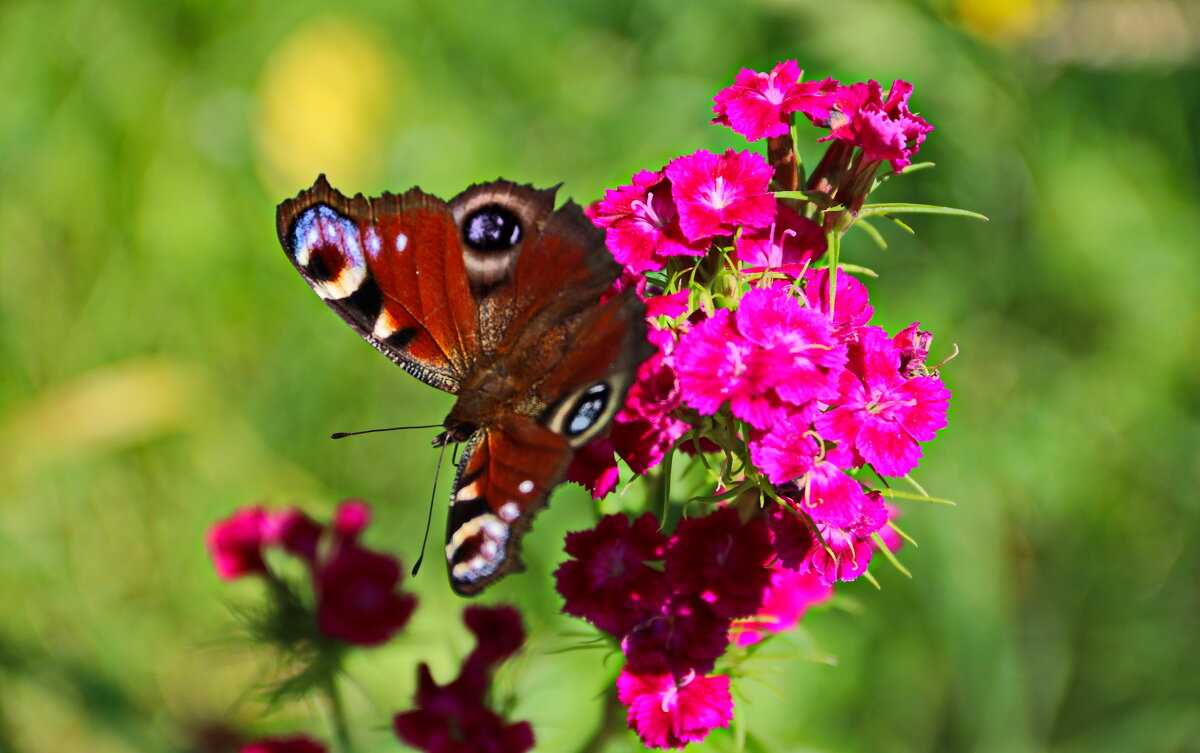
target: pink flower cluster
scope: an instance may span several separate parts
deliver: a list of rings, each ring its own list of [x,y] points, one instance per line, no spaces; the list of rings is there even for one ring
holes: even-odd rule
[[[783,61],[766,74],[742,68],[733,85],[719,92],[714,99],[715,123],[726,125],[751,141],[787,135],[795,112],[803,113],[814,125],[831,128],[830,133],[818,141],[836,139],[862,149],[864,161],[878,163],[887,159],[897,173],[907,166],[932,127],[927,121],[910,111],[908,103],[913,85],[901,80],[894,81],[884,100],[881,84],[873,80],[846,85],[829,78],[822,81],[801,82],[803,72],[795,61]]]
[[[496,666],[519,649],[525,638],[519,613],[510,606],[494,607],[471,606],[464,611],[464,621],[476,638],[476,646],[464,661],[458,677],[448,685],[438,685],[433,679],[428,666],[423,663],[419,667],[415,709],[394,716],[394,730],[403,742],[427,753],[523,753],[533,748],[534,735],[528,722],[510,723],[485,704],[485,696],[491,684],[491,676]]]
[[[795,626],[807,608],[831,598],[833,584],[863,576],[878,546],[900,546],[887,523],[895,515],[865,478],[907,475],[921,460],[921,449],[947,422],[949,391],[926,361],[932,337],[915,323],[893,336],[871,322],[874,314],[866,286],[826,257],[831,242],[857,214],[883,161],[898,172],[908,165],[931,127],[908,108],[911,85],[897,80],[886,94],[876,81],[845,85],[831,79],[804,83],[799,65],[787,60],[765,74],[744,69],[715,99],[715,120],[752,140],[768,139],[771,162],[751,151],[698,152],[672,160],[661,170],[639,172],[586,211],[625,270],[615,288],[634,287],[646,304],[651,339],[659,351],[641,367],[612,431],[577,454],[567,476],[601,497],[616,489],[619,457],[637,474],[647,473],[672,451],[723,454],[722,483],[739,501],[703,517],[684,518],[668,537],[654,517],[605,516],[593,530],[570,533],[565,542],[569,558],[555,574],[565,611],[618,638],[627,662],[618,680],[619,698],[628,708],[628,723],[650,747],[681,747],[728,723],[733,709],[728,680],[716,663],[731,645],[748,646]],[[792,169],[790,129],[797,111],[828,133],[818,140],[833,142],[802,199],[774,195],[782,170]],[[746,502],[762,498],[762,509]]]
[[[347,500],[340,505],[331,524],[325,528],[297,509],[287,508],[272,512],[260,506],[244,507],[208,529],[206,544],[219,577],[227,581],[250,575],[274,578],[266,557],[267,550],[276,549],[300,559],[309,567],[315,599],[315,619],[317,630],[326,637],[360,646],[374,646],[384,643],[404,627],[416,607],[416,597],[398,590],[403,574],[398,559],[365,548],[359,542],[360,535],[370,522],[370,509],[363,501]]]
[[[931,337],[915,323],[893,337],[869,323],[873,313],[865,286],[844,271],[834,282],[828,269],[807,270],[793,283],[785,278],[766,288],[753,288],[743,295],[735,310],[720,309],[705,318],[654,333],[666,346],[642,370],[622,417],[635,416],[644,428],[631,437],[615,436],[577,457],[572,478],[583,480],[611,473],[606,482],[592,485],[593,493],[600,497],[615,485],[614,446],[621,441],[621,457],[656,458],[687,432],[709,442],[687,418],[689,408],[701,416],[730,415],[745,427],[741,434],[755,469],[777,488],[783,504],[773,515],[771,527],[785,565],[800,572],[816,572],[825,583],[855,579],[865,571],[871,556],[870,538],[888,522],[881,496],[867,492],[851,472],[868,464],[880,476],[905,476],[921,459],[920,443],[931,440],[946,423],[950,391],[924,363]],[[658,404],[654,415],[636,397],[654,391],[674,397]],[[693,444],[684,439],[680,448],[691,449]]]

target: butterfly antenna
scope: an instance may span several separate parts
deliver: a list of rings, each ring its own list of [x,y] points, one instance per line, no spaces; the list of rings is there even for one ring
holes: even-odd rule
[[[386,432],[399,430],[412,429],[442,428],[441,425],[425,425],[423,426],[404,426],[366,430],[350,432],[338,432],[330,435],[330,439],[339,439],[350,436],[380,432]]]
[[[439,452],[439,456],[435,471],[435,477],[428,510],[426,526],[421,547],[420,554],[410,573],[411,576],[416,576],[422,564],[424,558],[426,546],[431,525],[432,511],[437,490],[437,481],[440,474],[440,467],[444,458],[445,444],[442,444]]]

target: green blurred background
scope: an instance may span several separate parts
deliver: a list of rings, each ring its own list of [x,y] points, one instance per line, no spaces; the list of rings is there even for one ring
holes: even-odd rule
[[[274,206],[326,171],[335,187],[370,194],[417,184],[443,196],[495,176],[552,185],[584,202],[679,153],[744,144],[726,129],[708,125],[710,98],[743,65],[761,69],[795,57],[812,77],[914,81],[914,107],[937,127],[920,153],[939,168],[889,183],[880,198],[960,206],[990,215],[991,223],[917,216],[915,239],[889,227],[886,252],[854,232],[842,257],[881,272],[871,287],[880,322],[893,330],[917,318],[936,334],[935,357],[962,349],[943,374],[955,391],[951,424],[931,447],[917,476],[932,494],[958,500],[958,508],[905,505],[902,525],[922,546],[901,551],[913,581],[882,564],[873,569],[883,588],[853,583],[757,664],[738,714],[766,751],[1200,752],[1200,522],[1195,488],[1200,480],[1200,213],[1197,209],[1200,11],[1195,2],[999,0],[679,3],[381,0],[349,9],[322,2],[6,1],[0,9],[0,752],[224,751],[234,736],[302,729],[329,738],[306,704],[265,709],[252,687],[273,671],[267,657],[238,639],[228,607],[259,598],[258,583],[219,584],[201,547],[205,527],[244,502],[297,503],[324,517],[340,497],[366,497],[378,512],[367,543],[414,559],[434,469],[426,431],[328,442],[330,431],[440,421],[451,402],[376,355],[318,302],[286,262],[274,235]],[[530,573],[507,579],[483,598],[522,604],[532,635],[524,656],[499,679],[547,751],[576,751],[598,723],[597,694],[612,674],[599,652],[549,653],[574,644],[549,581],[564,531],[588,525],[594,512],[580,489],[563,487],[524,544]],[[424,601],[403,641],[354,659],[347,700],[364,750],[396,750],[388,715],[409,705],[418,658],[446,681],[470,644],[436,558],[411,584]],[[735,735],[718,731],[702,749],[734,750]],[[630,735],[606,749],[638,750]]]

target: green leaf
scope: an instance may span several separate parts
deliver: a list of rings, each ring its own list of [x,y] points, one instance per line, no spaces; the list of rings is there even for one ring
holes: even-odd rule
[[[951,500],[933,497],[926,495],[909,493],[891,489],[875,489],[874,491],[879,493],[886,498],[894,499],[899,498],[956,506],[956,503]]]
[[[874,228],[871,224],[860,218],[852,227],[859,227],[872,238],[872,239],[881,249],[885,250],[889,247],[886,241],[876,228]]]
[[[898,226],[905,231],[912,235],[916,234],[914,230],[907,224],[896,217],[885,215],[885,218]]]
[[[877,548],[880,552],[889,562],[894,567],[904,575],[910,579],[913,577],[910,571],[902,565],[880,536],[877,531],[871,535],[877,546]]]
[[[821,191],[776,191],[772,193],[776,198],[787,199],[795,199],[811,201],[820,205],[829,201],[831,197],[828,193]]]
[[[881,203],[864,205],[858,216],[860,217],[906,213],[931,214],[938,214],[969,217],[988,221],[987,217],[981,214],[967,210],[941,206],[907,203]]]
[[[852,273],[864,275],[873,278],[878,278],[878,274],[872,269],[867,267],[843,262],[838,265],[840,270]]]

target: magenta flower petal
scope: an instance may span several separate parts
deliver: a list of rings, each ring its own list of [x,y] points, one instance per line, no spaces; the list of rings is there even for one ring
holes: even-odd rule
[[[819,462],[804,478],[804,489],[797,500],[798,506],[816,522],[838,527],[850,526],[861,516],[863,508],[871,503],[860,484],[831,462]]]
[[[634,274],[663,268],[667,256],[682,255],[702,256],[708,247],[708,238],[685,238],[680,228],[678,213],[672,194],[670,183],[665,179],[662,171],[642,171],[634,175],[630,185],[607,191],[604,199],[587,209],[586,213],[596,226],[607,230],[606,242],[615,259]]]
[[[860,341],[851,345],[848,370],[839,377],[839,394],[834,403],[837,407],[819,416],[815,425],[822,438],[837,442],[858,455],[884,475],[902,476],[913,469],[922,457],[917,441],[929,441],[946,422],[950,392],[936,377],[915,377],[907,379],[899,373],[900,350],[881,328],[869,326],[861,330]]]
[[[859,330],[869,322],[875,312],[869,302],[867,287],[847,272],[842,271],[837,275],[836,295],[833,301],[832,325],[835,337],[843,341],[856,339]],[[805,272],[805,296],[810,306],[822,313],[826,318],[830,318],[830,273],[828,269],[818,269]]]
[[[838,139],[862,148],[864,163],[890,161],[893,170],[898,172],[907,166],[933,127],[927,121],[909,111],[908,100],[913,89],[910,83],[900,80],[893,81],[886,103],[882,97],[882,89],[878,81],[871,81],[838,87],[831,115],[831,134],[821,140]]]
[[[823,603],[832,598],[833,588],[814,573],[799,573],[777,564],[771,571],[771,583],[764,595],[763,603],[758,612],[746,619],[734,623],[733,642],[739,646],[747,646],[760,642],[770,634],[785,632],[796,627],[809,608]]]
[[[749,151],[735,152],[731,149],[718,156],[702,149],[691,155],[676,158],[664,170],[672,185],[671,192],[679,214],[680,226],[685,237],[693,241],[731,234],[737,226],[768,227],[775,216],[776,199],[768,192],[773,169],[761,155]]]
[[[798,421],[780,422],[771,430],[753,432],[748,443],[752,462],[773,484],[781,484],[798,478],[811,470],[820,448],[806,423]]]
[[[627,725],[634,729],[648,748],[683,748],[687,743],[702,741],[712,729],[729,726],[732,719],[733,704],[729,686],[729,678],[724,676],[698,676],[693,673],[680,680],[669,674],[638,674],[626,668],[617,679],[618,699],[628,707]]]
[[[820,226],[812,220],[802,216],[789,206],[778,203],[774,220],[769,226],[746,230],[741,233],[736,242],[736,253],[739,261],[750,266],[748,273],[772,270],[795,276],[803,270],[806,265],[819,258],[825,253],[827,246],[826,238]]]

